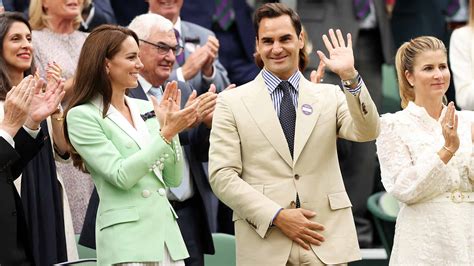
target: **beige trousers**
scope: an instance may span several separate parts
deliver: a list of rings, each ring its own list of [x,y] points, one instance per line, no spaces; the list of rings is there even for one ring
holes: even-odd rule
[[[307,250],[303,248],[298,244],[294,242],[293,242],[288,261],[286,265],[289,266],[305,265],[306,266],[323,266],[327,265],[322,262],[311,249]],[[331,264],[331,266],[347,266],[347,264]]]

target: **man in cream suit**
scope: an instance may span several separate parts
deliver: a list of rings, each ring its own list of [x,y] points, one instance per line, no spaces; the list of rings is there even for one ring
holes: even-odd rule
[[[324,35],[323,40],[329,52],[329,58],[318,50],[318,55],[330,70],[338,74],[344,85],[343,91],[336,85],[314,84],[304,78],[301,73],[307,62],[303,49],[305,36],[301,31],[301,23],[297,14],[283,4],[265,4],[256,11],[254,21],[257,34],[256,42],[257,60],[263,63],[264,69],[254,80],[233,90],[221,93],[215,110],[210,142],[210,178],[211,186],[218,197],[233,209],[235,226],[238,265],[311,265],[340,264],[360,259],[360,255],[350,202],[344,187],[337,160],[336,139],[340,137],[354,141],[368,141],[376,138],[379,131],[379,122],[377,110],[362,79],[355,69],[350,35],[345,40],[340,31],[329,30],[329,36]]]

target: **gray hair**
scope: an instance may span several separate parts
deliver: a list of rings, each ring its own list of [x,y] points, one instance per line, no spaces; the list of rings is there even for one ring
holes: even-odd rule
[[[173,24],[171,21],[160,15],[152,13],[148,13],[137,16],[133,19],[129,25],[128,28],[136,33],[139,39],[148,40],[152,31],[156,29],[161,32],[168,32],[173,30]]]

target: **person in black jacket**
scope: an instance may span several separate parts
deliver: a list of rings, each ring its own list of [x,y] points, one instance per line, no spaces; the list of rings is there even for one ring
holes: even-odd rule
[[[4,105],[4,119],[0,123],[0,203],[0,234],[1,238],[0,245],[0,265],[32,265],[32,260],[27,233],[27,229],[21,201],[13,182],[21,173],[26,164],[33,158],[43,145],[44,137],[39,128],[40,122],[55,111],[64,94],[62,81],[48,87],[45,93],[40,92],[44,82],[41,80],[37,81],[31,76],[26,76],[18,86],[12,88],[7,94]]]

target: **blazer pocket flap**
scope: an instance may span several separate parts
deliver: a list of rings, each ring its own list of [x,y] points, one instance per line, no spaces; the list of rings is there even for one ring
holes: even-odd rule
[[[353,207],[352,206],[351,202],[346,192],[344,191],[342,192],[341,192],[330,194],[328,196],[330,206],[331,210],[335,210],[349,207]]]
[[[99,230],[118,224],[123,223],[133,222],[139,220],[139,216],[137,211],[134,206],[130,208],[119,209],[111,210],[107,211],[101,214],[98,221]]]

